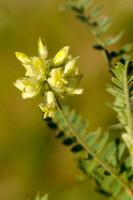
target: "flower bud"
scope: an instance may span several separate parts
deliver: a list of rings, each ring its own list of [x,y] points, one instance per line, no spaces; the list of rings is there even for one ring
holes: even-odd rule
[[[40,55],[42,59],[46,59],[48,55],[48,53],[46,47],[42,41],[40,37],[38,43],[38,47],[39,55]]]

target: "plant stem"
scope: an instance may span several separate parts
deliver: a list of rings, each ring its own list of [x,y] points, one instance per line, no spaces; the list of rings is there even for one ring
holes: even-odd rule
[[[132,188],[129,187],[121,178],[122,177],[119,177],[115,171],[106,163],[90,148],[84,140],[79,134],[68,119],[64,112],[62,107],[57,97],[56,100],[57,107],[63,118],[72,132],[73,134],[84,148],[87,152],[88,153],[92,155],[99,164],[103,166],[105,170],[106,170],[111,174],[112,174],[117,181],[120,182],[123,187],[128,192],[131,197],[133,197],[133,192]]]
[[[126,67],[125,65],[124,80],[124,85],[125,95],[126,109],[127,113],[128,125],[128,130],[129,136],[130,134],[133,140],[133,127],[132,118],[132,114],[130,104],[129,94],[128,81],[127,71],[128,69],[128,63]]]
[[[133,150],[132,146],[133,134],[133,128],[132,113],[131,108],[130,104],[131,106],[129,94],[128,79],[128,68],[129,62],[127,62],[125,66],[124,77],[124,83],[125,99],[126,108],[127,118],[128,123],[127,128],[127,132],[129,136],[130,134],[131,139],[130,143],[128,149],[129,147],[129,151],[131,156],[131,161],[132,167],[133,169]]]

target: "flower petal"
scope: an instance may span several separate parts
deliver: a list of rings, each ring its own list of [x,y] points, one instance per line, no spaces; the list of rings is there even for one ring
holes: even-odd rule
[[[21,61],[22,63],[26,64],[31,62],[31,60],[26,54],[19,52],[14,53],[16,54],[17,59]]]
[[[78,58],[78,57],[72,59],[66,63],[64,71],[64,75],[70,75],[73,70],[75,67],[76,62]]]
[[[55,56],[53,59],[54,66],[59,66],[64,64],[65,63],[68,56],[69,51],[70,47],[68,46],[66,46],[60,50]]]
[[[19,90],[24,91],[22,90],[26,87],[25,86],[22,81],[23,80],[19,79],[15,81],[17,82],[14,83],[14,86],[18,88]]]

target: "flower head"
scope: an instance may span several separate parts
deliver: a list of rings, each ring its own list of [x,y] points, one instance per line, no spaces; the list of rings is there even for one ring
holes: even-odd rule
[[[46,46],[44,44],[40,38],[39,37],[38,46],[39,57],[30,57],[23,53],[17,52],[16,51],[16,56],[19,61],[21,62],[25,69],[26,70],[25,77],[18,79],[14,84],[22,93],[22,98],[24,99],[28,98],[32,98],[39,94],[41,90],[41,92],[45,95],[43,95],[44,99],[44,103],[39,104],[40,109],[44,112],[44,118],[50,117],[54,117],[56,113],[56,98],[59,97],[64,97],[70,95],[80,94],[84,91],[79,86],[80,81],[82,77],[83,76],[78,74],[78,68],[76,67],[76,63],[78,59],[78,57],[72,58],[72,57],[69,53],[69,47],[67,46],[64,47],[60,50],[56,54],[53,58],[49,59],[47,59],[48,54]]]

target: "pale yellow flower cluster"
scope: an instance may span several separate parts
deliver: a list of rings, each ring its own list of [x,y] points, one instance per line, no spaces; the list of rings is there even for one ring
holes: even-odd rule
[[[25,68],[26,70],[25,77],[18,79],[14,84],[18,89],[22,91],[22,99],[31,98],[39,94],[40,92],[44,94],[44,102],[39,105],[40,109],[44,112],[44,118],[50,117],[54,117],[56,113],[56,98],[60,96],[63,97],[70,95],[80,94],[83,92],[83,88],[79,88],[79,84],[82,77],[83,76],[78,74],[78,68],[75,66],[77,61],[78,57],[72,58],[72,57],[69,53],[69,48],[70,47],[66,46],[59,51],[52,59],[47,59],[48,53],[46,47],[40,38],[39,37],[38,45],[39,57],[29,57],[23,53],[17,52],[16,53],[16,57],[20,60],[22,64]]]

